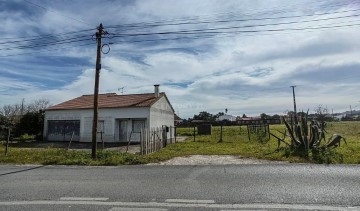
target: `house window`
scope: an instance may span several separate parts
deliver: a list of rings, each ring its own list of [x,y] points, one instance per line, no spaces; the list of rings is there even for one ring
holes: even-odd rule
[[[132,131],[136,133],[137,133],[141,132],[142,131],[140,130],[145,128],[145,121],[143,120],[133,120],[132,123]]]
[[[80,120],[49,120],[48,123],[48,135],[68,135],[74,133],[75,136],[79,136],[80,132]]]

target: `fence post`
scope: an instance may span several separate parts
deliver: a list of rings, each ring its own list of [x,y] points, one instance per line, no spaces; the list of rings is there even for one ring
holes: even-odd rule
[[[197,126],[194,126],[193,134],[194,138],[194,143],[195,141],[195,135],[196,137],[195,132],[195,127]]]
[[[147,153],[148,146],[147,146],[150,135],[149,137],[150,128],[146,133],[146,138],[144,144],[144,149],[145,147],[144,151],[146,155]]]
[[[152,131],[150,128],[149,133],[149,138],[147,142],[147,154],[151,153],[150,152],[151,146],[152,135]]]
[[[140,138],[140,154],[143,155],[143,150],[142,143],[143,145],[143,140],[144,139]],[[142,127],[140,130],[141,135],[142,134],[144,129]]]
[[[164,128],[163,126],[160,130],[160,127],[158,133],[161,133],[161,136],[158,135],[158,139],[156,147],[157,147],[157,151],[166,146],[166,142],[164,145],[164,139],[165,141],[164,136],[164,131],[166,131],[166,127]]]
[[[71,145],[74,134],[74,131],[73,131],[68,145],[67,150],[71,149],[70,148],[70,144]]]
[[[151,136],[151,129],[149,129],[148,133],[148,137],[146,141],[146,154],[150,153],[149,152],[149,143]]]
[[[162,127],[162,140],[163,138],[162,143],[163,143],[162,147],[166,147],[167,143],[167,139],[166,126],[164,127]]]
[[[223,122],[221,122],[220,133],[220,138],[219,142],[222,142],[223,141],[222,137],[223,129]]]
[[[166,144],[167,139],[165,138],[166,128],[167,127],[163,127],[161,130],[161,137],[163,145],[160,145],[159,143],[159,148],[161,148],[166,147],[167,142]],[[161,144],[161,141],[160,142]]]
[[[155,150],[156,144],[156,135],[157,137],[156,129],[155,129],[153,138],[152,143],[152,148],[151,152],[152,154]]]
[[[172,133],[173,129],[171,125],[169,128],[170,136],[170,144],[174,144],[172,143],[173,141],[173,137]]]
[[[175,125],[174,127],[174,133],[175,143],[177,143],[177,129]]]
[[[6,144],[5,152],[5,156],[7,156],[9,145],[11,130],[9,126],[8,129],[8,134]]]
[[[154,138],[154,147],[153,152],[156,152],[157,151],[157,147],[159,142],[159,136],[158,132],[159,134],[158,130],[160,129],[157,129],[156,132],[156,136]],[[160,142],[161,144],[161,140],[160,138]]]
[[[149,145],[149,153],[152,153],[152,149],[153,143],[152,145],[154,137],[154,132],[152,129],[151,135],[151,139]]]
[[[154,134],[152,142],[151,153],[155,152],[154,151],[155,144],[156,136],[156,131],[155,129]]]
[[[104,151],[104,144],[103,135],[103,131],[99,132],[101,133],[101,138],[102,144],[102,148]]]

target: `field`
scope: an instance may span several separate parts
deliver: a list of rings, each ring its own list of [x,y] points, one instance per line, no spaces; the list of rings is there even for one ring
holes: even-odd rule
[[[251,139],[249,142],[248,138],[246,126],[234,126],[224,127],[223,132],[223,142],[219,143],[220,137],[220,127],[213,127],[213,135],[209,136],[197,136],[194,143],[192,136],[187,143],[180,143],[179,146],[172,146],[168,148],[169,152],[168,156],[175,154],[179,155],[184,154],[220,154],[241,155],[245,157],[249,157],[272,160],[282,160],[292,162],[332,163],[345,163],[360,164],[360,136],[360,122],[335,122],[328,124],[327,129],[328,132],[327,137],[329,137],[333,134],[340,134],[346,137],[347,145],[343,142],[342,142],[340,147],[331,150],[321,155],[313,155],[310,153],[309,157],[303,157],[285,147],[285,144],[281,143],[279,151],[276,151],[277,147],[277,142],[275,138],[271,137],[269,141],[259,143],[256,133],[251,135]],[[273,133],[281,136],[276,130],[285,131],[285,125],[271,125],[269,130]],[[193,135],[193,128],[178,128],[178,133],[182,135]],[[169,151],[173,148],[171,152]]]
[[[77,151],[51,148],[43,149],[33,149],[11,148],[8,156],[4,156],[4,147],[0,146],[0,163],[16,163],[23,164],[27,163],[40,164],[90,165],[112,165],[135,164],[142,164],[167,160],[179,156],[184,156],[197,154],[202,155],[240,155],[244,157],[248,157],[272,160],[279,160],[293,162],[320,163],[335,163],[360,164],[360,122],[336,122],[328,124],[327,129],[328,133],[327,138],[334,134],[340,134],[346,137],[347,145],[342,141],[341,147],[329,150],[319,154],[310,152],[309,156],[304,156],[285,147],[283,143],[277,152],[277,141],[273,137],[268,141],[259,142],[257,135],[253,134],[249,142],[248,137],[246,126],[228,126],[223,128],[223,141],[219,143],[220,137],[220,127],[213,127],[211,135],[196,136],[195,142],[192,136],[193,134],[193,128],[177,128],[177,134],[183,136],[190,136],[185,142],[169,145],[158,152],[150,155],[136,155],[105,150],[103,151],[99,150],[98,155],[99,159],[94,161],[90,157],[90,151]],[[270,125],[271,132],[278,134],[277,130],[284,131],[284,125]]]

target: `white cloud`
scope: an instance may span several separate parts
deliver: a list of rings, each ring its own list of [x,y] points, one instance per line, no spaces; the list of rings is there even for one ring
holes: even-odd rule
[[[280,113],[292,108],[292,94],[289,85],[299,85],[296,89],[299,108],[311,109],[320,103],[338,110],[347,109],[348,105],[357,102],[360,88],[353,79],[359,76],[357,72],[360,42],[357,36],[359,29],[355,27],[333,30],[269,32],[248,34],[240,33],[231,37],[217,36],[210,38],[138,43],[120,43],[118,39],[104,39],[104,43],[113,42],[110,53],[103,56],[100,86],[101,92],[119,92],[118,88],[124,87],[125,94],[153,91],[153,84],[161,84],[160,89],[166,92],[176,110],[180,110],[181,117],[189,117],[198,112],[205,110],[215,113],[228,108],[230,113],[236,115],[258,115],[262,113]],[[35,33],[40,30],[44,33],[60,33],[92,27],[64,16],[71,17],[89,22],[95,26],[102,22],[106,26],[135,22],[155,22],[161,20],[178,20],[191,17],[195,20],[216,20],[220,18],[236,17],[236,19],[270,16],[299,15],[340,10],[328,5],[344,5],[344,2],[332,0],[333,4],[319,6],[322,2],[306,1],[293,1],[284,6],[282,1],[224,1],[152,1],[110,2],[82,1],[65,4],[57,2],[45,2],[50,10],[45,11],[38,8],[39,13],[28,18],[22,13],[9,13],[0,10],[0,17],[4,17],[5,28],[9,35],[19,36],[26,31],[26,35]],[[55,63],[35,64],[30,62],[36,54],[13,59],[20,64],[16,66],[4,61],[0,76],[1,104],[17,102],[23,98],[47,98],[56,103],[84,94],[92,94],[94,85],[94,71],[96,52],[95,42],[88,41],[89,46],[64,45],[65,49],[49,52],[41,55],[59,55],[69,58],[83,58],[88,64],[73,67],[71,76],[65,71],[54,72]],[[235,25],[235,26],[264,23],[280,23],[289,19],[257,22],[242,22],[212,25],[192,26],[171,26],[143,29],[127,32],[162,31],[195,28],[209,28]],[[293,27],[317,26],[322,23],[301,23]],[[288,28],[293,26],[278,26],[256,28],[263,29]],[[123,33],[127,30],[107,28],[109,32]],[[24,90],[11,92],[16,83]],[[336,24],[340,20],[328,20],[325,24]],[[309,16],[298,20],[310,20],[316,18]],[[31,72],[23,70],[31,63]],[[135,39],[152,39],[155,37],[139,37]],[[102,14],[99,20],[94,14]],[[51,85],[61,81],[60,85]],[[250,17],[246,14],[257,14]],[[57,69],[62,66],[56,63]],[[7,94],[14,93],[13,97]],[[23,51],[12,51],[18,53]]]

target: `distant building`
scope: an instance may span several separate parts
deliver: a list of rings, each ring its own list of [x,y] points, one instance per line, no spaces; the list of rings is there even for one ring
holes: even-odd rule
[[[182,123],[183,122],[183,118],[182,120],[177,114],[174,114],[174,125],[178,125]]]
[[[263,124],[281,124],[281,120],[280,118],[276,119],[277,118],[262,119],[259,117],[246,117],[244,118],[238,118],[237,123],[240,125],[246,125]]]
[[[236,117],[231,115],[226,114],[219,116],[217,119],[217,121],[225,121],[223,120],[234,122],[232,121],[236,121]]]

